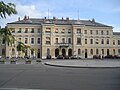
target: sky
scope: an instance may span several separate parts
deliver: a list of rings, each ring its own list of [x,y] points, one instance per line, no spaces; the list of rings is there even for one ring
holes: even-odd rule
[[[69,17],[71,19],[78,19],[78,17],[82,20],[92,20],[92,18],[94,18],[96,22],[97,22],[108,25],[113,26],[113,31],[118,32],[120,32],[120,0],[2,0],[6,3],[8,3],[10,2],[15,4],[16,5],[16,9],[18,13],[17,15],[11,15],[9,18],[9,16],[5,19],[0,19],[0,26],[4,27],[6,24],[15,21],[17,21],[19,16],[22,20],[25,15],[30,17],[31,18],[42,18],[47,17],[48,19],[48,11],[49,13],[49,18],[53,18],[55,16],[57,18],[64,18]]]

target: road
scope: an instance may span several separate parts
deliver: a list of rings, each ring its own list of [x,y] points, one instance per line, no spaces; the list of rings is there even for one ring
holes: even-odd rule
[[[0,90],[8,89],[9,90],[14,88],[16,89],[18,88],[22,90],[23,89],[33,89],[52,90],[120,90],[120,68],[71,68],[59,67],[47,66],[40,63],[41,64],[33,64],[29,65],[21,64],[16,65],[8,64],[2,65],[4,64],[0,64]]]

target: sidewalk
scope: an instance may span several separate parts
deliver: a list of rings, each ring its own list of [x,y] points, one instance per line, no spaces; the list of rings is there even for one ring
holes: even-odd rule
[[[113,60],[115,59],[111,60],[94,60],[90,59],[92,60],[63,60],[49,61],[44,63],[45,65],[54,66],[61,67],[65,67],[80,68],[120,68],[120,60]]]

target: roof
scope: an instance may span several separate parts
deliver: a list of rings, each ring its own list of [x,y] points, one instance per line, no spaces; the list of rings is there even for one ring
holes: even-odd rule
[[[113,35],[120,35],[120,32],[113,32]]]
[[[69,18],[65,20],[66,19],[44,19],[32,18],[28,18],[30,19],[25,19],[13,22],[7,24],[31,24],[35,25],[48,24],[64,25],[81,25],[90,26],[103,27],[113,27],[111,26],[106,25],[96,22],[95,21],[95,20],[90,21],[92,20],[69,20]]]

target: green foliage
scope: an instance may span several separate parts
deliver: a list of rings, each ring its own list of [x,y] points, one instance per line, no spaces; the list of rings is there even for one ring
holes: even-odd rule
[[[7,3],[6,5],[3,1],[0,1],[0,17],[2,18],[6,18],[6,15],[11,16],[9,15],[16,14],[17,14],[17,12],[15,8],[15,4],[11,3]]]

